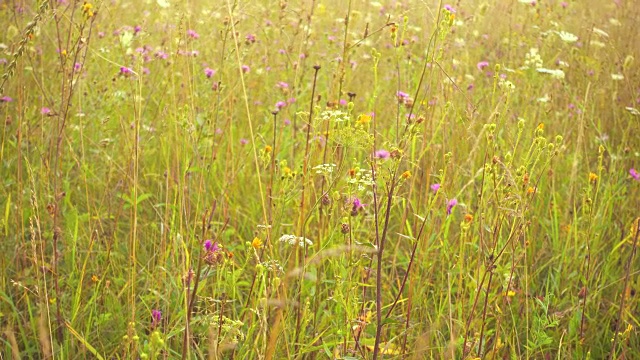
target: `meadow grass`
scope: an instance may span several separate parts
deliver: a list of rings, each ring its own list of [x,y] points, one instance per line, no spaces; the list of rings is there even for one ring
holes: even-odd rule
[[[438,1],[236,1],[21,0],[0,2],[1,45],[0,226],[1,358],[194,359],[499,359],[640,359],[637,244],[640,236],[640,92],[638,25],[640,9],[633,1],[462,1],[448,5]]]

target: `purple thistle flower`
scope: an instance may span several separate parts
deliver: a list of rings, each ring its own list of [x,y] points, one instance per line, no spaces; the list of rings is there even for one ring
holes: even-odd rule
[[[455,198],[450,200],[449,200],[447,204],[447,215],[449,215],[451,214],[453,209],[458,203],[458,202]]]
[[[374,153],[374,158],[383,159],[385,159],[389,157],[390,156],[390,152],[386,150],[382,149],[378,150],[377,149]]]
[[[456,13],[455,9],[451,6],[452,5],[447,4],[445,6],[444,4],[444,9],[450,12],[451,13]]]
[[[194,30],[190,29],[187,31],[187,35],[193,39],[198,39],[200,37],[198,33]]]
[[[245,36],[247,37],[245,38],[247,43],[254,43],[256,40],[256,36],[253,34],[249,34]]]
[[[131,69],[127,67],[122,66],[121,68],[120,66],[120,74],[123,75],[128,76],[132,74],[133,73]]]
[[[281,81],[279,82],[278,82],[276,86],[282,89],[286,89],[289,88],[289,84],[285,82]]]
[[[243,73],[248,73],[250,71],[250,67],[246,65],[242,65],[242,67],[241,68]]]
[[[204,69],[204,72],[207,78],[211,78],[215,73],[215,70],[212,69],[208,67]]]
[[[629,173],[633,179],[637,180],[635,181],[640,181],[640,173],[633,168],[632,167],[629,171]]]
[[[353,198],[353,203],[351,213],[352,216],[354,216],[358,215],[359,211],[363,209],[366,204],[361,203],[360,199],[358,198]]]
[[[477,66],[478,70],[482,71],[485,68],[489,66],[489,62],[487,61],[481,61],[477,63]]]
[[[245,145],[248,144],[249,141],[247,139],[243,138],[241,140],[240,138],[240,143],[241,145]]]
[[[7,96],[2,96],[4,97],[0,97],[0,103],[6,103],[11,102],[14,100],[11,97]]]
[[[151,317],[152,315],[152,322],[151,326],[154,328],[158,326],[160,323],[162,319],[162,314],[160,310],[154,309],[152,311]]]
[[[437,193],[441,187],[441,184],[437,183],[435,183],[431,185],[430,188],[434,193]]]
[[[41,114],[46,115],[50,114],[51,112],[51,110],[47,107],[43,107],[41,110]]]
[[[209,239],[204,242],[204,247],[206,251],[210,251],[213,247],[213,242]]]
[[[410,97],[409,96],[407,93],[401,91],[397,91],[396,96],[400,102],[401,101],[402,101]]]
[[[279,110],[280,110],[286,106],[287,104],[286,102],[282,101],[278,101],[275,105],[275,107]]]

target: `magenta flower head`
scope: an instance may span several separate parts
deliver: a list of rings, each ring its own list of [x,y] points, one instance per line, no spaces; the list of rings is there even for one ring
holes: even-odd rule
[[[157,327],[160,323],[162,319],[162,314],[160,310],[154,309],[153,309],[151,314],[152,316],[152,322],[151,327],[153,328]]]
[[[449,215],[451,214],[453,209],[458,203],[458,202],[455,198],[450,200],[449,200],[447,204],[447,215]]]
[[[191,29],[190,28],[187,32],[187,34],[190,38],[194,39],[198,39],[200,37],[198,33],[195,31]]]
[[[386,159],[389,158],[390,154],[390,152],[386,150],[382,149],[378,150],[377,149],[374,153],[374,158],[382,159]]]
[[[132,70],[130,68],[122,66],[121,68],[120,66],[120,74],[125,76],[129,76],[133,74]]]
[[[280,110],[286,106],[287,104],[286,102],[282,101],[278,101],[275,105],[275,107],[279,110]]]
[[[206,251],[211,251],[214,245],[212,241],[209,239],[204,242],[204,247]]]
[[[409,96],[407,93],[401,91],[397,91],[396,96],[398,99],[398,101],[402,102],[406,99],[410,97]]]
[[[358,198],[353,198],[353,203],[351,213],[352,216],[356,216],[362,208],[363,209],[366,204],[361,203],[360,199]]]
[[[451,13],[456,13],[456,11],[451,5],[447,4],[445,6],[444,4],[444,9],[450,12]]]
[[[4,96],[0,97],[0,103],[6,103],[11,102],[14,100],[11,97],[7,96]]]
[[[242,67],[241,68],[243,73],[248,73],[250,71],[250,67],[246,65],[242,65]]]
[[[489,62],[487,61],[481,61],[477,63],[477,66],[478,70],[482,71],[485,68],[489,66]]]
[[[247,45],[248,44],[253,43],[256,41],[256,36],[253,34],[249,34],[245,37]]]
[[[42,107],[41,110],[41,114],[43,115],[47,115],[51,113],[51,109],[47,107]]]
[[[210,78],[215,74],[215,70],[212,69],[208,67],[204,69],[205,76],[208,78]]]
[[[240,138],[240,143],[241,145],[245,145],[248,144],[249,141],[247,139],[243,138],[241,140]]]
[[[632,167],[629,171],[629,173],[633,179],[637,180],[635,181],[640,181],[640,173],[633,168]]]
[[[430,188],[434,193],[437,193],[441,187],[441,184],[437,183],[435,183],[431,185]]]

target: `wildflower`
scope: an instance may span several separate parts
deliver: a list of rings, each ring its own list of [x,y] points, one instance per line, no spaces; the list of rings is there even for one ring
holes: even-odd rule
[[[122,66],[121,68],[120,66],[120,74],[125,76],[129,76],[133,74],[133,72],[130,68]]]
[[[134,35],[139,33],[142,29],[140,25],[136,25],[134,28]]]
[[[195,31],[191,29],[190,28],[187,32],[187,34],[190,38],[194,39],[198,39],[200,37],[198,33]]]
[[[405,178],[405,180],[410,178],[411,176],[411,172],[408,170],[404,172],[401,175],[401,176],[404,180]]]
[[[212,243],[212,240],[207,240],[204,245],[206,252],[203,257],[204,261],[209,265],[215,265],[221,263],[223,260],[223,252],[221,246],[216,242]]]
[[[589,175],[589,182],[591,183],[595,183],[598,179],[598,175],[594,174],[596,173],[590,172]]]
[[[633,168],[632,167],[629,171],[629,173],[633,179],[637,180],[635,181],[640,181],[640,173]]]
[[[397,91],[396,96],[398,100],[398,102],[403,103],[408,99],[409,99],[409,94],[406,93],[401,91]]]
[[[531,194],[535,193],[535,188],[530,186],[527,189],[527,194]]]
[[[47,107],[42,107],[41,112],[41,114],[45,115],[49,115],[51,113],[51,109],[50,109]]]
[[[160,323],[162,319],[162,314],[160,310],[154,309],[153,309],[151,314],[152,318],[152,322],[151,327],[153,328],[157,327]]]
[[[244,73],[248,73],[250,71],[250,67],[246,65],[242,65],[241,68],[242,72]]]
[[[473,221],[473,217],[474,218],[472,214],[466,214],[464,217],[465,222],[469,223]]]
[[[273,150],[271,146],[270,145],[266,145],[264,151],[266,153],[271,153],[272,149]]]
[[[261,248],[263,245],[263,244],[262,240],[257,237],[256,237],[252,240],[251,245],[252,247],[257,250]]]
[[[449,215],[451,214],[453,209],[458,203],[458,202],[455,198],[450,200],[449,200],[447,204],[446,211],[447,209],[447,215]]]
[[[358,198],[354,198],[351,212],[351,216],[357,216],[360,211],[360,210],[364,209],[364,208],[366,204],[361,203],[360,199]]]
[[[248,142],[248,140],[244,138],[240,139],[240,144],[242,145],[246,145]]]
[[[441,187],[441,184],[437,183],[435,183],[431,185],[430,188],[434,193],[437,193]]]
[[[246,42],[247,45],[253,43],[255,43],[256,39],[256,36],[253,34],[249,34],[245,36]]]
[[[208,67],[204,69],[205,76],[208,78],[210,78],[215,74],[215,70],[212,69]]]
[[[313,242],[309,239],[306,238],[293,235],[282,235],[279,239],[279,241],[284,243],[288,243],[291,245],[297,245],[301,247],[308,246],[312,246]]]
[[[204,249],[207,251],[215,251],[219,250],[218,246],[218,242],[214,243],[209,239],[204,242]]]
[[[87,18],[89,18],[93,17],[94,13],[93,9],[92,11],[93,5],[87,2],[83,2],[85,3],[82,6],[82,11]]]
[[[456,10],[450,5],[449,4],[445,4],[444,7],[444,9],[453,14],[457,13],[456,12]]]
[[[568,43],[573,43],[577,41],[578,39],[579,38],[575,35],[571,33],[563,31],[556,32],[556,33],[560,38],[560,39]]]
[[[386,150],[382,149],[378,150],[377,149],[374,153],[374,158],[382,159],[386,159],[389,158],[390,154],[390,152]]]
[[[360,114],[356,122],[356,123],[361,125],[365,125],[371,122],[372,118],[370,115],[362,114]]]
[[[81,64],[76,62],[74,65],[74,69],[75,71],[79,71],[82,67],[82,65]]]
[[[282,101],[278,101],[275,105],[275,107],[279,110],[280,110],[286,106],[287,104],[286,102]]]
[[[487,61],[481,61],[477,63],[477,66],[478,70],[482,71],[485,68],[489,66],[489,62]]]
[[[93,276],[92,274],[91,280],[93,283],[97,283],[99,281],[99,277],[98,276],[94,274]]]
[[[4,96],[0,97],[0,103],[6,103],[11,102],[14,100],[11,97],[7,96]]]
[[[557,79],[563,79],[565,78],[565,74],[563,70],[559,69],[551,69],[541,68],[537,68],[537,72],[542,73],[549,74],[552,78]]]

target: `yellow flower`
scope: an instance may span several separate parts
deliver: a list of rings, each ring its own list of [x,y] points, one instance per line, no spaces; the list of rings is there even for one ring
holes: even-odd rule
[[[99,279],[97,275],[92,275],[91,280],[91,281],[95,283],[99,281]]]
[[[272,147],[270,145],[266,145],[264,150],[266,154],[267,153],[270,153],[272,151]]]
[[[254,249],[258,250],[259,249],[263,246],[263,244],[262,240],[257,237],[255,237],[251,243],[251,245]]]
[[[362,114],[360,114],[356,122],[358,124],[365,125],[371,122],[372,118],[370,115]]]
[[[401,175],[401,177],[404,179],[409,179],[411,176],[411,172],[408,170],[404,172]]]
[[[590,183],[594,183],[598,180],[598,176],[595,173],[591,172],[589,174],[589,181]]]
[[[527,194],[533,194],[535,192],[535,188],[534,188],[530,186],[530,187],[527,188]]]

